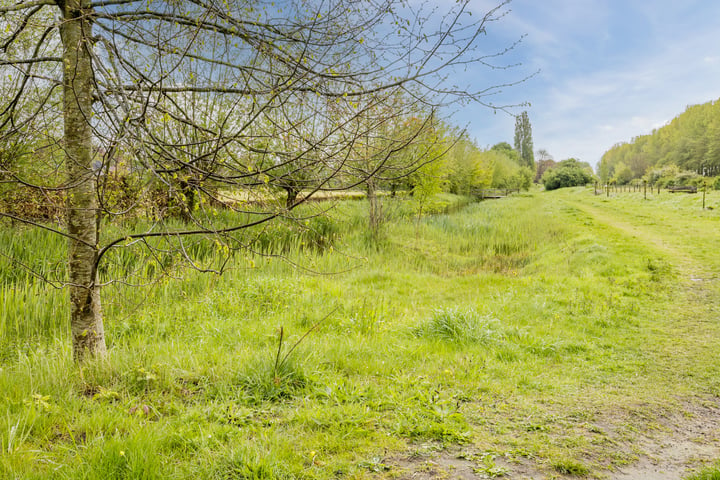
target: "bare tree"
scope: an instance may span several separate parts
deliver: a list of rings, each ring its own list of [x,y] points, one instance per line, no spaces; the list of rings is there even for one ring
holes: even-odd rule
[[[539,183],[541,180],[543,175],[548,169],[553,168],[556,164],[553,159],[552,155],[545,149],[539,149],[536,153],[538,160],[536,167],[536,171],[534,181],[535,183]]]
[[[64,282],[70,290],[73,351],[77,360],[106,351],[99,289],[113,278],[101,278],[99,268],[119,247],[135,245],[156,256],[159,242],[190,260],[186,240],[207,235],[219,236],[228,248],[246,247],[237,232],[279,218],[319,191],[351,188],[371,179],[390,158],[418,135],[410,128],[370,156],[370,168],[347,174],[369,135],[392,131],[392,125],[420,110],[430,110],[464,99],[493,107],[488,100],[501,86],[465,87],[447,81],[455,69],[474,64],[495,68],[491,63],[504,52],[479,53],[477,48],[489,24],[506,14],[506,1],[479,18],[468,15],[469,0],[455,2],[444,12],[409,5],[401,0],[307,0],[299,2],[192,0],[21,0],[15,4],[5,0],[0,5],[0,66],[3,98],[0,102],[0,141],[15,160],[2,163],[2,181],[42,196],[62,196],[65,219],[56,226],[18,211],[3,211],[1,216],[64,236],[68,242],[68,272]],[[139,217],[151,217],[155,221],[140,230],[130,227],[115,238],[107,236],[105,225]],[[222,204],[238,211],[232,223],[217,224],[212,211]],[[269,195],[275,188],[286,191],[286,202],[252,201]],[[186,222],[180,228],[165,220],[176,209]],[[17,153],[9,147],[23,144],[18,137],[31,147]],[[405,100],[401,105],[393,101],[401,95]],[[28,166],[42,161],[40,170]]]
[[[397,94],[391,97],[383,98],[379,104],[376,97],[363,106],[364,115],[355,117],[353,121],[357,138],[343,173],[348,182],[361,185],[365,192],[368,202],[368,230],[373,240],[378,241],[384,220],[383,203],[379,195],[381,190],[402,179],[406,179],[425,164],[437,160],[437,155],[427,147],[424,134],[436,126],[437,120],[433,107],[427,111],[405,94]]]

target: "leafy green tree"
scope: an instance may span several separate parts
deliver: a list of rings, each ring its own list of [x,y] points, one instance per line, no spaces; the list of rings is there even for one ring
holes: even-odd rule
[[[705,174],[710,175],[717,175],[720,171],[720,108],[714,107],[709,115],[709,119],[707,127],[707,149],[704,160]]]
[[[692,171],[681,170],[675,165],[668,165],[666,166],[649,170],[645,177],[649,184],[659,187],[680,186],[702,186],[704,177]]]
[[[720,100],[699,105],[689,106],[686,111],[676,117],[669,123],[661,128],[654,130],[649,134],[636,137],[629,141],[616,144],[603,155],[599,167],[599,173],[602,180],[607,181],[613,178],[616,168],[622,163],[631,170],[634,178],[640,178],[650,169],[654,169],[669,165],[675,165],[681,170],[693,171],[701,175],[710,176],[720,173],[720,109]]]
[[[535,171],[535,163],[533,149],[532,129],[527,111],[523,111],[516,119],[514,142],[515,149],[519,155],[519,161],[520,165],[529,167]]]
[[[594,174],[592,166],[588,163],[575,158],[569,158],[558,163],[558,166],[570,167],[570,166],[579,168],[585,171],[592,176]]]
[[[517,188],[516,181],[517,183],[518,173],[521,168],[518,164],[509,157],[496,150],[492,150],[486,153],[491,156],[493,167],[493,174],[492,187],[497,188]]]
[[[479,189],[487,188],[491,185],[494,167],[493,160],[463,133],[453,141],[453,145],[446,157],[448,184],[450,192],[462,195],[470,195]]]
[[[410,112],[405,109],[386,109],[384,119],[393,117],[395,121],[379,124],[371,118],[358,118],[358,132],[363,132],[352,147],[343,175],[352,183],[356,183],[364,188],[368,205],[368,230],[373,241],[379,240],[385,220],[382,195],[382,189],[392,188],[403,181],[410,187],[415,174],[427,164],[441,160],[447,147],[437,148],[439,144],[445,141],[442,134],[443,126],[433,111],[426,112],[421,109]]]
[[[574,159],[569,159],[561,162],[555,168],[547,170],[543,176],[542,182],[546,190],[552,190],[561,188],[586,185],[594,181],[594,177],[591,170],[589,170],[587,165]]]
[[[662,167],[649,169],[644,178],[651,186],[665,186],[681,172],[676,165],[670,165]]]
[[[535,173],[530,167],[522,166],[516,173],[516,182],[515,180],[516,188],[523,190],[528,191],[532,185]]]
[[[513,148],[509,143],[505,142],[501,142],[494,145],[491,149],[491,151],[500,153],[508,158],[514,162],[520,164],[521,162],[519,151]]]
[[[442,192],[447,184],[447,177],[448,173],[445,160],[447,149],[446,141],[441,130],[428,132],[425,138],[427,151],[422,152],[423,155],[432,160],[424,163],[411,174],[410,180],[413,186],[412,192],[413,200],[416,206],[418,223],[425,209],[432,197]]]
[[[496,188],[519,189],[528,190],[532,184],[535,173],[533,168],[518,163],[519,157],[517,151],[512,149],[506,142],[501,142],[489,150],[486,154],[492,167],[492,180],[491,185]]]
[[[610,157],[607,152],[606,152],[601,159],[600,163],[598,165],[598,173],[600,180],[603,184],[607,184],[611,181],[612,173],[614,166]]]
[[[612,182],[618,185],[625,185],[629,183],[634,177],[633,171],[628,166],[621,162],[615,166],[614,173],[612,178]]]

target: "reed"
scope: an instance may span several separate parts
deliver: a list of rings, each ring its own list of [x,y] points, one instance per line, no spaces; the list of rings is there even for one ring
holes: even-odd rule
[[[713,241],[717,216],[684,198],[593,197],[591,190],[577,189],[466,205],[422,218],[418,224],[406,199],[386,199],[390,215],[383,244],[371,246],[362,239],[366,221],[363,202],[338,202],[325,217],[313,217],[317,204],[290,223],[247,232],[247,239],[263,238],[266,255],[236,252],[222,277],[185,268],[177,258],[167,258],[151,270],[142,250],[120,249],[109,257],[104,276],[124,275],[148,286],[108,285],[103,292],[109,351],[106,358],[75,366],[67,341],[65,292],[3,268],[0,289],[0,477],[37,479],[102,478],[231,478],[268,479],[401,478],[426,467],[430,454],[459,452],[484,475],[499,475],[515,464],[493,461],[503,457],[536,467],[546,476],[575,475],[601,476],[633,460],[635,446],[664,430],[663,418],[698,396],[713,398],[720,390],[716,352],[720,345],[720,329],[714,311],[720,292],[711,280],[720,263]],[[214,265],[228,252],[193,239],[186,245],[203,265]],[[14,249],[47,241],[29,231],[0,232]],[[45,252],[42,262],[20,249],[35,265],[62,278],[56,252]],[[292,230],[307,221],[315,233]]]

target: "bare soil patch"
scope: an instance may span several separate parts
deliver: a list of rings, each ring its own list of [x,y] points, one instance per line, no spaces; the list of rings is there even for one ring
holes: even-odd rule
[[[603,465],[601,460],[592,457],[585,459],[587,465],[595,465],[590,472],[584,475],[575,475],[560,471],[547,460],[507,455],[492,455],[466,447],[462,448],[442,449],[432,445],[416,445],[412,454],[388,459],[385,463],[392,468],[392,477],[403,480],[472,479],[506,478],[516,480],[595,478],[611,480],[679,480],[705,467],[720,457],[720,400],[713,399],[685,405],[671,414],[663,414],[643,431],[633,424],[629,429],[628,422],[635,424],[638,419],[630,419],[627,414],[608,414],[600,424],[607,435],[611,445],[637,459],[625,465]]]
[[[661,480],[680,479],[700,469],[720,457],[720,404],[715,400],[686,406],[682,411],[665,418],[658,430],[638,433],[635,445],[628,445],[640,451],[638,461],[630,465],[620,468],[607,477],[619,480],[642,479],[654,479]]]

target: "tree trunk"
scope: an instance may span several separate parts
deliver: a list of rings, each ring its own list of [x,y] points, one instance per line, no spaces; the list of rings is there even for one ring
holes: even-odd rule
[[[382,217],[382,205],[378,198],[374,182],[374,178],[370,177],[366,182],[367,197],[369,204],[369,224],[368,226],[373,240],[377,242],[380,237],[380,232],[382,225],[383,218]]]
[[[86,0],[57,1],[62,11],[63,22],[60,30],[63,46],[64,83],[64,140],[66,164],[68,175],[67,222],[69,236],[69,269],[71,316],[71,328],[74,358],[79,362],[90,356],[103,355],[106,351],[96,265],[98,251],[99,229],[95,174],[92,163],[92,88],[93,82],[90,52],[91,44],[90,2]]]
[[[298,188],[291,186],[287,185],[283,187],[287,194],[286,201],[286,207],[288,210],[292,209],[295,205],[298,196],[300,192]]]
[[[183,220],[189,223],[193,220],[193,216],[197,202],[196,187],[189,182],[182,180],[184,181],[180,181],[180,186],[182,203],[180,205],[181,210],[180,214]]]

